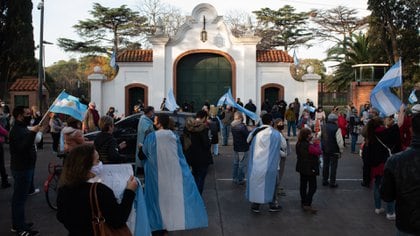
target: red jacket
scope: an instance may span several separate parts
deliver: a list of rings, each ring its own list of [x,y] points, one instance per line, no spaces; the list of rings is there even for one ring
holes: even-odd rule
[[[342,115],[339,115],[338,118],[338,126],[341,130],[342,136],[346,136],[347,134],[347,122],[346,118]]]

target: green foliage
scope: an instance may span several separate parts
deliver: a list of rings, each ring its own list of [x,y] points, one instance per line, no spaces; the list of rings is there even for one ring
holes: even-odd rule
[[[293,64],[292,63],[290,72],[291,70],[292,77],[296,79],[297,80],[301,81],[303,75],[308,73],[307,70],[308,67],[311,66],[314,68],[314,73],[320,75],[321,77],[321,81],[325,80],[326,76],[325,72],[327,71],[323,62],[317,59],[303,59],[299,61],[299,65],[297,67]]]
[[[307,26],[307,21],[309,13],[305,12],[295,13],[295,8],[289,5],[285,5],[284,7],[277,10],[273,10],[269,8],[263,8],[253,12],[257,17],[258,22],[261,26],[257,28],[256,34],[262,38],[261,42],[257,45],[258,49],[271,49],[280,46],[286,51],[291,48],[306,44],[310,40],[312,39],[312,34]]]
[[[146,31],[146,18],[139,16],[138,12],[133,11],[125,5],[115,8],[104,7],[98,3],[94,3],[93,8],[90,12],[93,18],[92,19],[80,20],[79,23],[73,26],[84,41],[77,41],[70,39],[62,38],[58,39],[58,45],[66,51],[76,52],[93,55],[106,53],[110,49],[120,50],[120,45],[123,45],[133,47],[134,43],[129,40],[132,38],[138,36]]]
[[[29,0],[2,0],[0,4],[0,81],[3,82],[4,87],[2,87],[0,93],[4,99],[7,94],[7,88],[8,84],[18,77],[24,75],[37,75],[37,64],[34,53],[35,48],[34,45],[32,21],[32,2]]]

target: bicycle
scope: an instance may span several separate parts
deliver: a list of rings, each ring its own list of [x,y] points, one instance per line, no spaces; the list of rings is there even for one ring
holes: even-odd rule
[[[51,209],[56,210],[57,210],[57,204],[58,186],[58,182],[62,171],[63,165],[54,162],[50,162],[48,165],[48,170],[49,174],[46,181],[44,183],[44,190],[47,203]],[[57,158],[64,159],[65,155],[66,154],[57,154]]]

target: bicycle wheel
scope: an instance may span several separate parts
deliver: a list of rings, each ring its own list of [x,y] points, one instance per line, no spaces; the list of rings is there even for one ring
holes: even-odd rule
[[[57,204],[58,186],[59,174],[57,173],[55,173],[51,175],[45,183],[44,185],[44,189],[46,197],[46,200],[50,208],[54,209],[52,210],[57,210]]]

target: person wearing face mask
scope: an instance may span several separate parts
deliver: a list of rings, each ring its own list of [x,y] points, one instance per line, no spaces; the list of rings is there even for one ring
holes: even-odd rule
[[[101,172],[99,156],[93,145],[89,144],[83,144],[76,147],[69,153],[60,176],[57,200],[58,211],[56,217],[64,226],[69,231],[69,235],[93,235],[90,199],[90,191],[92,183],[91,179]],[[127,182],[126,188],[123,193],[121,203],[118,203],[112,189],[105,185],[99,182],[96,190],[100,209],[107,225],[115,229],[124,227],[130,214],[136,193],[135,192],[138,186],[137,182],[132,175]]]
[[[317,209],[312,207],[312,200],[317,188],[316,176],[319,175],[319,156],[321,153],[321,149],[318,142],[312,142],[312,134],[311,130],[307,128],[303,128],[299,133],[298,139],[296,145],[296,156],[297,154],[296,170],[300,175],[300,186],[301,206],[304,211],[314,214],[317,213]]]
[[[35,167],[36,157],[35,139],[38,132],[43,130],[44,127],[39,125],[28,128],[30,124],[31,118],[30,109],[22,106],[16,106],[12,113],[15,121],[9,133],[10,147],[10,155],[11,161],[10,166],[14,180],[14,186],[12,200],[12,231],[22,235],[37,235],[38,231],[31,230],[33,223],[30,223],[25,220],[25,203],[33,180],[33,176]]]

